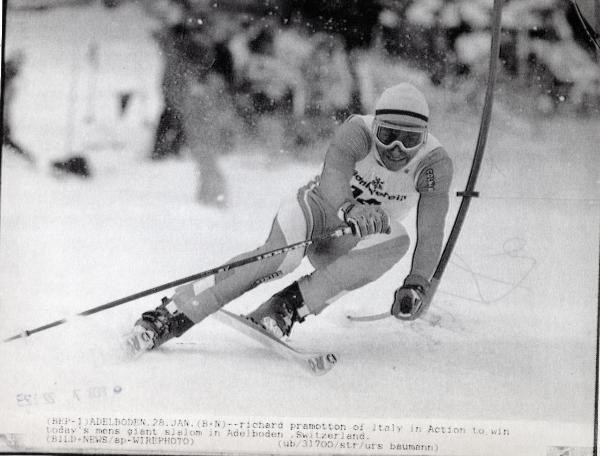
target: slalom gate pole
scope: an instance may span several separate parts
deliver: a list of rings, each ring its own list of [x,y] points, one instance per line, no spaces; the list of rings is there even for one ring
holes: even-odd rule
[[[471,167],[465,190],[456,194],[462,198],[460,206],[451,231],[431,280],[431,285],[426,301],[423,306],[422,313],[426,312],[436,292],[457,240],[466,216],[472,198],[480,195],[474,188],[483,158],[492,112],[494,89],[498,69],[502,11],[503,0],[494,0],[493,9],[493,18],[491,36],[490,58],[486,91],[479,132]],[[372,321],[381,319],[391,316],[390,312],[364,316],[347,316],[351,321]]]
[[[73,315],[77,317],[85,317],[141,298],[161,291],[201,279],[271,257],[309,246],[317,242],[338,238],[352,233],[351,227],[343,227],[325,235],[291,244],[283,247],[232,262],[183,278],[154,287],[107,303],[81,312]],[[63,318],[30,330],[26,330],[21,333],[5,339],[4,342],[9,342],[16,339],[25,338],[33,334],[67,323],[70,318]]]
[[[451,231],[440,258],[432,279],[431,296],[432,298],[438,286],[458,238],[469,208],[471,198],[479,196],[479,192],[475,191],[475,186],[483,158],[492,112],[495,82],[498,70],[502,11],[503,0],[494,0],[493,12],[494,16],[490,54],[490,60],[487,86],[480,128],[470,172],[465,190],[456,194],[462,198],[460,206]]]

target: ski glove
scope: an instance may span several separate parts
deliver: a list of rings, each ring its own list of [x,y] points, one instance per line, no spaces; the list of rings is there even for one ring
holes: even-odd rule
[[[380,233],[388,234],[391,232],[389,215],[381,208],[375,205],[362,204],[348,201],[341,206],[338,212],[338,216],[350,226],[354,235],[362,237],[369,235]]]
[[[427,294],[430,284],[428,280],[417,274],[410,274],[405,280],[403,285],[395,291],[394,297],[394,301],[391,308],[391,314],[397,318],[403,320],[416,320],[425,311],[428,306]]]

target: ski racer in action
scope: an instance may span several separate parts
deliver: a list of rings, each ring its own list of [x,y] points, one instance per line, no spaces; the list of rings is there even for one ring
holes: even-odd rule
[[[263,282],[281,277],[297,268],[304,256],[308,257],[315,270],[277,293],[246,316],[280,339],[289,334],[294,324],[303,322],[308,315],[317,315],[341,296],[376,280],[395,265],[409,251],[410,239],[401,221],[417,206],[417,237],[410,271],[391,299],[391,314],[402,320],[417,319],[427,306],[431,279],[441,252],[453,170],[451,159],[438,140],[428,131],[429,107],[423,94],[411,84],[401,83],[385,90],[376,102],[374,115],[354,115],[342,124],[327,150],[321,174],[281,203],[267,240],[262,247],[236,257],[234,261],[307,239],[322,236],[344,225],[351,226],[353,234],[315,243],[304,249],[294,250],[218,274],[214,277],[177,287],[171,299],[164,298],[160,306],[143,314],[135,324],[133,335],[143,342],[142,349],[152,349],[183,333],[230,302]]]

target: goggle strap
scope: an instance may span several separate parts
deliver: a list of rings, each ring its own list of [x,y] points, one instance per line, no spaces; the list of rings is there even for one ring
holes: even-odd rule
[[[417,118],[426,122],[429,120],[427,116],[411,111],[391,109],[381,109],[375,111],[375,115],[382,115],[389,114],[404,115]]]

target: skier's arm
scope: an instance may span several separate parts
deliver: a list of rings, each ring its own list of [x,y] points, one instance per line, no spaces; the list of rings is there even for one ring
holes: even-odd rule
[[[430,153],[424,161],[418,176],[416,187],[420,195],[417,210],[417,240],[412,260],[412,265],[409,277],[417,282],[422,279],[430,280],[437,265],[442,250],[445,222],[449,204],[449,191],[453,173],[452,162],[443,148],[438,148]]]
[[[442,249],[445,219],[449,204],[449,190],[453,172],[452,162],[445,151],[441,147],[432,151],[421,164],[417,180],[416,189],[420,194],[417,209],[417,242],[414,250],[410,274],[406,277],[402,286],[396,290],[391,310],[391,314],[402,320],[414,320],[422,314],[430,285],[430,281],[436,267]]]
[[[344,202],[354,201],[352,194],[350,183],[356,163],[366,157],[369,151],[371,139],[366,126],[360,118],[349,118],[339,129],[327,150],[319,185],[319,191],[326,202],[330,205],[330,209],[336,214]]]

